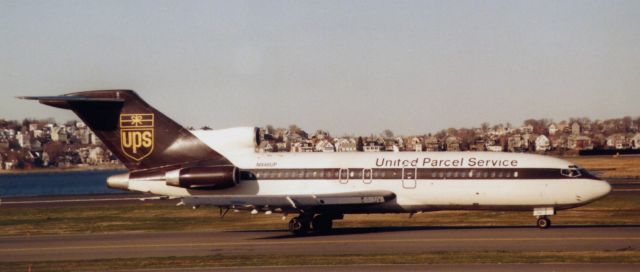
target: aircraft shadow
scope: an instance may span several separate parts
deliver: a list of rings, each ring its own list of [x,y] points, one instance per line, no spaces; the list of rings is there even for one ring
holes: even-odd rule
[[[289,231],[283,229],[275,230],[258,230],[236,231],[230,231],[233,232],[252,232],[257,233],[259,232],[270,233],[276,232],[284,234],[274,236],[255,238],[256,240],[273,239],[298,239],[308,237],[335,236],[377,233],[403,232],[407,231],[442,230],[480,230],[493,229],[497,230],[504,229],[537,229],[536,225],[517,225],[513,226],[407,226],[373,227],[355,227],[335,228],[331,233],[323,234],[311,233],[301,236],[292,235]],[[613,224],[599,224],[597,225],[555,225],[550,228],[553,229],[578,229],[601,228],[635,228],[640,227],[640,224],[627,225]]]

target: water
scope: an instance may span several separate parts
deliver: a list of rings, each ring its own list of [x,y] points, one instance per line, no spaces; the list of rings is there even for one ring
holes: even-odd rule
[[[19,196],[41,196],[64,195],[99,194],[103,194],[124,193],[126,191],[110,189],[106,187],[106,180],[109,176],[124,172],[121,170],[108,170],[106,171],[89,171],[45,173],[10,174],[0,175],[0,197]]]

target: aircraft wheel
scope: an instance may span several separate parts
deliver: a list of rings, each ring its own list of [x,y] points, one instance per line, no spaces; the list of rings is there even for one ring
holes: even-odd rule
[[[314,217],[312,221],[312,229],[318,233],[327,233],[331,232],[332,228],[332,223],[333,221],[331,217],[326,215],[319,214]]]
[[[298,235],[302,235],[306,234],[309,230],[310,226],[309,222],[305,220],[302,220],[298,217],[293,217],[289,222],[289,226],[288,224],[289,229],[293,234]]]
[[[551,226],[551,222],[549,218],[545,217],[539,217],[537,221],[537,226],[541,229],[545,229],[550,227]]]

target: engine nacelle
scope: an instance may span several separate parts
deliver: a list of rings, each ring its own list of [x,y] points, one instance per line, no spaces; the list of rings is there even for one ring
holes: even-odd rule
[[[210,167],[189,167],[170,171],[165,174],[166,184],[170,186],[173,186],[192,189],[222,189],[234,186],[239,182],[239,172],[237,168],[233,166],[212,166]]]

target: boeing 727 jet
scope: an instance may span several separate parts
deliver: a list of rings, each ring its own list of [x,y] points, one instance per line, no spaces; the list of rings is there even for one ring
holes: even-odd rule
[[[98,90],[43,97],[21,97],[54,107],[71,110],[79,116],[128,169],[128,173],[111,176],[106,183],[111,188],[179,198],[182,204],[192,206],[211,205],[226,209],[271,213],[296,214],[289,222],[289,230],[296,234],[304,234],[310,231],[325,233],[331,231],[333,220],[342,219],[345,214],[370,213],[412,213],[443,210],[475,210],[532,211],[540,228],[548,228],[552,222],[548,218],[559,210],[582,206],[605,196],[612,190],[609,184],[570,162],[560,159],[541,155],[491,152],[390,152],[290,153],[255,153],[259,138],[257,128],[246,127],[204,131],[189,131],[149,105],[132,90]]]

